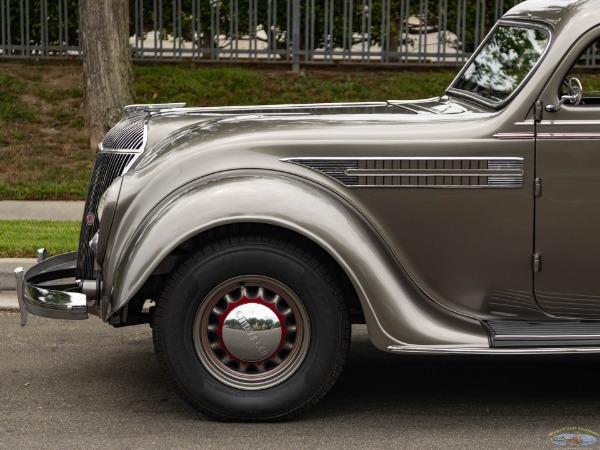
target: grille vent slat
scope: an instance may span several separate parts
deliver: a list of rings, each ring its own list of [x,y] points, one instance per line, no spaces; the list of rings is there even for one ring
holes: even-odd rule
[[[94,256],[89,246],[89,242],[98,230],[99,224],[97,217],[97,209],[100,198],[103,193],[117,177],[121,175],[127,166],[133,159],[136,154],[130,153],[118,153],[102,151],[97,156],[94,165],[82,220],[76,269],[75,275],[79,279],[94,279]],[[89,213],[93,214],[93,224],[87,225],[87,217]]]
[[[321,160],[317,159],[313,160],[308,159],[306,160],[302,160],[302,165],[304,165],[333,178],[345,185],[354,185],[358,184],[357,177],[349,176],[345,174],[348,169],[358,169],[358,162],[355,160]]]
[[[518,188],[524,185],[524,158],[466,158],[457,157],[453,158],[375,158],[371,159],[361,158],[305,158],[286,159],[282,161],[298,164],[310,168],[330,177],[348,187],[396,187],[473,188]]]
[[[144,118],[139,116],[135,117],[124,118],[109,131],[103,140],[102,145],[104,149],[115,150],[137,150],[142,148],[144,144],[145,135]]]

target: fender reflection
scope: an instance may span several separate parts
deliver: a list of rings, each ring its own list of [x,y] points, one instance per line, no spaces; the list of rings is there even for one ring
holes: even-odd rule
[[[283,227],[309,238],[332,256],[347,274],[354,286],[361,302],[372,341],[378,347],[385,350],[390,345],[426,345],[461,344],[478,347],[489,347],[487,336],[479,321],[456,314],[434,303],[419,290],[369,223],[352,207],[329,191],[309,182],[267,171],[240,174],[232,172],[210,176],[169,196],[152,212],[123,250],[119,261],[111,260],[105,271],[107,278],[106,283],[113,286],[111,313],[117,311],[133,297],[160,263],[172,250],[200,233],[219,226],[236,223],[261,223]],[[326,211],[328,214],[306,215],[310,210]],[[177,224],[177,230],[173,230],[173,224]]]

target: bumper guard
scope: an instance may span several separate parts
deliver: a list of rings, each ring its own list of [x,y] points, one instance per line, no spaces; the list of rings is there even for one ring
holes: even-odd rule
[[[38,263],[26,272],[20,267],[15,270],[15,274],[17,281],[17,294],[21,315],[21,325],[26,326],[28,314],[49,318],[75,320],[88,319],[88,301],[90,306],[94,305],[100,282],[92,281],[94,289],[89,289],[89,281],[75,280],[75,271],[77,252],[72,252],[45,259],[45,250],[41,248],[38,252]]]

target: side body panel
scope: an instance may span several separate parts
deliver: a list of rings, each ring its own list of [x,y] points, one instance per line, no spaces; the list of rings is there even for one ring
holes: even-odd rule
[[[456,312],[484,319],[499,316],[533,318],[542,316],[535,304],[531,288],[531,258],[533,242],[533,195],[534,153],[533,124],[520,129],[530,131],[531,139],[508,139],[496,137],[493,128],[482,127],[479,135],[473,135],[473,124],[465,124],[464,131],[458,127],[442,141],[421,136],[407,137],[402,144],[372,145],[377,149],[366,152],[374,156],[363,163],[372,166],[358,186],[351,188],[351,198],[372,221],[418,286],[431,297],[444,306]],[[496,163],[502,165],[515,164],[520,175],[513,181],[496,185],[487,182],[488,168]]]
[[[597,271],[600,251],[600,235],[597,230],[600,216],[600,104],[571,105],[567,102],[556,112],[544,111],[544,119],[537,127],[537,175],[542,181],[542,194],[536,201],[536,252],[541,255],[541,269],[535,276],[535,293],[538,302],[543,309],[555,317],[582,318],[600,318],[600,278]],[[541,99],[546,105],[558,103],[561,84],[580,53],[592,42],[600,38],[600,28],[595,28],[584,35],[567,53],[544,90]]]
[[[163,201],[126,245],[118,266],[113,266],[113,257],[106,269],[106,284],[112,286],[113,310],[117,310],[127,302],[169,252],[188,239],[204,231],[220,225],[234,223],[266,223],[290,229],[311,239],[323,248],[337,261],[350,277],[361,300],[371,338],[375,345],[382,349],[392,345],[449,345],[484,348],[488,346],[487,335],[478,321],[450,313],[425,297],[403,272],[401,267],[363,217],[350,206],[316,185],[294,178],[264,171],[242,174],[231,172],[207,178],[187,186]]]

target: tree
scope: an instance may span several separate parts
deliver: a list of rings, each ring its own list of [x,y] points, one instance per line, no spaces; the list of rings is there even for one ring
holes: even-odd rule
[[[94,150],[106,133],[120,118],[125,105],[133,103],[134,98],[133,85],[133,75],[129,42],[129,0],[79,0],[79,20],[80,39],[83,56],[84,88],[84,113],[86,126],[90,135],[90,147]]]

